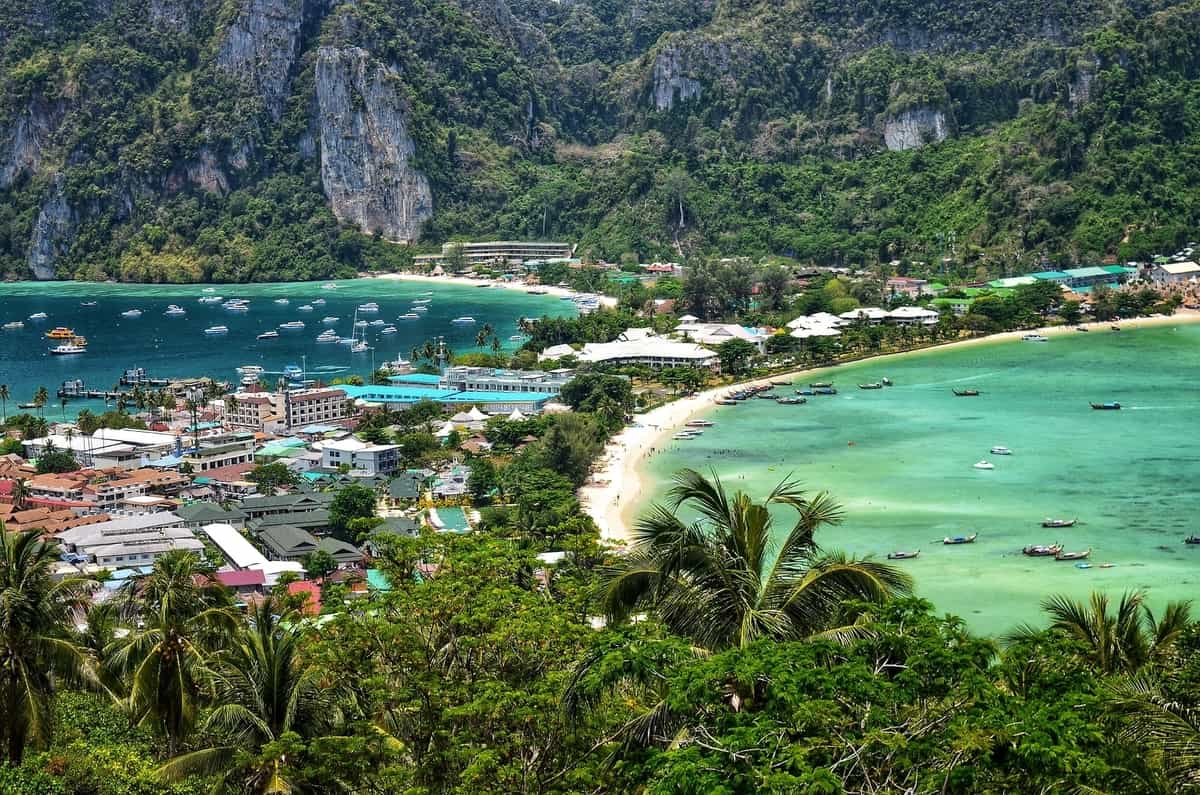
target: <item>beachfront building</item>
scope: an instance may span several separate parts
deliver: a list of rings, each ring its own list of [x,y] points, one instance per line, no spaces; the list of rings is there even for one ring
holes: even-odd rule
[[[500,261],[519,264],[529,260],[542,260],[565,259],[572,257],[575,248],[572,244],[559,242],[486,241],[488,242],[451,242],[443,244],[441,253],[434,255],[417,255],[413,260],[418,264],[436,264],[461,253],[462,261],[469,265]]]
[[[35,460],[51,447],[60,451],[70,451],[79,465],[85,468],[135,468],[152,459],[156,459],[178,450],[181,444],[180,437],[173,433],[127,429],[111,429],[101,428],[90,436],[80,433],[70,434],[54,434],[22,442],[26,458]]]
[[[1191,261],[1184,262],[1160,263],[1155,264],[1149,272],[1150,279],[1157,285],[1175,285],[1200,281],[1200,265]]]
[[[895,325],[908,326],[924,325],[928,326],[937,324],[940,317],[938,311],[912,306],[898,307],[898,308],[888,313],[887,322]]]
[[[248,428],[261,431],[269,421],[278,419],[276,412],[274,395],[264,392],[256,393],[238,393],[223,401],[223,420],[228,426]]]
[[[701,323],[695,320],[685,321],[681,318],[681,323],[674,328],[674,333],[689,341],[708,346],[716,346],[732,339],[739,339],[755,345],[762,352],[765,342],[769,335],[763,328],[749,328],[736,324]]]
[[[326,423],[346,418],[351,413],[347,394],[342,388],[322,389],[289,390],[282,393],[279,408],[287,428],[310,425],[316,423]]]
[[[840,314],[839,318],[850,323],[863,322],[873,325],[878,325],[883,323],[889,316],[889,311],[874,307],[860,307]]]
[[[540,413],[555,396],[542,392],[513,392],[465,391],[399,384],[384,385],[347,386],[341,387],[351,399],[364,404],[375,404],[391,409],[400,409],[425,401],[432,401],[455,411],[468,409],[472,406],[477,406],[490,415],[509,414],[516,409],[526,414]]]
[[[647,330],[631,329],[616,341],[605,343],[587,343],[577,356],[581,362],[621,365],[626,364],[639,364],[657,368],[684,366],[714,368],[719,364],[719,357],[715,351],[692,342],[681,342],[654,335],[640,333]]]
[[[391,384],[473,392],[542,393],[548,395],[558,395],[565,384],[570,381],[574,374],[572,370],[565,368],[552,371],[528,371],[483,367],[453,366],[445,369],[442,375],[419,373],[412,373],[393,376],[388,379]]]
[[[392,474],[399,466],[401,446],[392,444],[371,444],[350,436],[344,439],[319,442],[315,446],[320,448],[322,467],[337,469],[344,465],[349,467],[352,472],[361,473],[369,477]]]

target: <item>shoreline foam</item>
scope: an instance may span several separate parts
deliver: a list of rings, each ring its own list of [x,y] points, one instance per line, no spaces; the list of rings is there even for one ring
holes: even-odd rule
[[[367,279],[379,279],[434,284],[480,287],[487,286],[522,292],[526,294],[535,295],[531,290],[542,291],[542,294],[563,298],[575,298],[585,294],[567,288],[545,285],[530,285],[518,282],[508,282],[460,276],[435,276],[420,274],[390,272],[386,273],[366,274],[360,278]],[[600,294],[594,294],[601,306],[609,308],[617,306],[617,298]]]
[[[601,539],[617,545],[629,543],[633,511],[644,485],[641,467],[647,456],[655,452],[661,441],[703,411],[712,408],[718,396],[743,387],[768,384],[773,380],[793,379],[830,368],[813,367],[784,372],[761,378],[724,385],[671,402],[635,417],[636,427],[627,427],[609,442],[591,479],[578,491],[581,505],[597,524]],[[867,357],[842,363],[847,365],[867,361],[884,361],[898,357],[911,357],[952,348],[1014,341],[1029,333],[1058,336],[1074,333],[1074,326],[1054,326],[1031,330],[1014,331],[933,345],[914,350]],[[1200,312],[1181,311],[1174,315],[1080,324],[1097,331],[1116,324],[1128,330],[1200,322]]]

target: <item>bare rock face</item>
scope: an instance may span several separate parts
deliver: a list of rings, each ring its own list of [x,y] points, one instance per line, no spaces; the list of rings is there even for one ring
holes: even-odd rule
[[[209,193],[224,194],[229,191],[229,181],[216,156],[207,148],[203,148],[199,153],[196,161],[187,167],[187,176],[191,182]]]
[[[27,262],[36,279],[46,280],[55,279],[57,262],[69,249],[74,240],[77,224],[77,215],[65,199],[65,177],[59,172],[54,178],[50,193],[41,208],[34,226]]]
[[[272,117],[277,120],[282,114],[290,85],[292,69],[299,54],[304,24],[316,4],[315,0],[243,0],[242,9],[227,31],[219,49],[216,60],[217,66],[235,78],[246,81],[262,99]]]
[[[679,50],[674,48],[667,48],[660,52],[654,61],[652,81],[651,101],[657,111],[670,111],[676,104],[699,98],[702,92],[702,84],[688,74]]]
[[[322,182],[335,216],[369,234],[379,233],[392,242],[416,240],[424,222],[432,216],[432,197],[428,179],[412,165],[416,147],[409,133],[407,108],[397,88],[397,72],[371,59],[366,51],[356,47],[321,47],[316,65],[317,127],[319,132]]]
[[[887,148],[892,151],[899,151],[919,148],[928,144],[940,142],[949,137],[949,128],[944,111],[929,107],[921,107],[906,110],[887,119],[884,124],[884,139]]]
[[[64,108],[62,102],[50,102],[36,96],[9,129],[0,131],[0,190],[7,189],[23,174],[36,174],[43,161],[43,155],[50,143],[50,139],[62,120]]]

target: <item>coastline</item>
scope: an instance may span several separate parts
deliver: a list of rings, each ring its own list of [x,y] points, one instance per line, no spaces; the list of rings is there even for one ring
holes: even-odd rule
[[[391,272],[387,273],[365,274],[361,278],[414,282],[430,284],[447,284],[463,286],[501,288],[531,294],[531,290],[545,291],[541,294],[564,298],[575,298],[583,294],[568,288],[544,285],[532,285],[516,282],[507,282],[488,279],[458,276],[434,276],[423,274]],[[600,294],[594,294],[600,304],[608,309],[617,306],[617,298]]]
[[[739,388],[768,384],[774,380],[793,379],[823,370],[828,367],[814,367],[794,370],[713,388],[666,404],[634,417],[635,426],[627,427],[609,441],[598,463],[598,467],[589,480],[578,492],[582,509],[596,522],[602,540],[620,546],[628,543],[633,509],[644,485],[640,465],[665,438],[702,412],[712,407],[719,396]],[[845,364],[916,356],[933,351],[1018,340],[1025,334],[1038,333],[1048,336],[1061,336],[1075,332],[1073,326],[1054,326],[1030,330],[1014,331],[934,345],[914,350],[866,357]],[[1200,322],[1200,311],[1179,311],[1175,315],[1139,318],[1119,321],[1122,330]],[[1094,322],[1080,325],[1093,330],[1104,330],[1114,324],[1110,322]]]

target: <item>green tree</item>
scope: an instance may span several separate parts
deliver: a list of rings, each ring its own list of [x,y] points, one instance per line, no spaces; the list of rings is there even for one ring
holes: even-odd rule
[[[72,452],[68,450],[57,450],[52,443],[48,443],[42,453],[38,456],[36,470],[38,474],[71,472],[77,470],[79,466]]]
[[[366,519],[375,517],[376,497],[373,490],[360,484],[351,484],[341,488],[336,494],[330,506],[330,527],[340,538],[353,540],[350,534],[350,522],[355,519]]]
[[[9,765],[19,764],[27,750],[46,746],[53,730],[52,705],[56,689],[73,681],[96,681],[87,653],[66,631],[72,613],[83,608],[89,597],[89,583],[74,577],[56,579],[52,572],[58,558],[57,548],[42,542],[37,531],[10,534],[0,523],[0,707],[0,739]]]
[[[1082,319],[1081,302],[1068,300],[1063,302],[1059,308],[1058,313],[1064,322],[1069,325],[1077,325]]]
[[[309,579],[322,580],[337,569],[337,562],[330,553],[324,550],[316,550],[305,555],[301,562]]]
[[[909,592],[912,583],[908,575],[888,565],[822,551],[814,538],[819,527],[841,523],[842,508],[825,492],[807,498],[794,481],[783,481],[759,504],[741,491],[729,496],[719,478],[710,480],[687,468],[676,474],[668,503],[657,505],[633,526],[633,550],[607,574],[601,604],[614,623],[649,607],[670,630],[708,649],[746,646],[760,638],[800,639],[824,633],[852,637],[858,628],[844,626],[851,617],[845,604],[852,600],[875,602]],[[770,505],[786,505],[796,513],[795,523],[779,543],[774,542]],[[700,518],[688,524],[678,514],[684,509],[696,512]]]
[[[757,348],[751,343],[741,339],[734,338],[726,341],[717,346],[717,351],[721,364],[722,372],[734,375],[742,374],[748,371],[750,362],[757,352]]]
[[[471,461],[470,466],[470,473],[467,483],[468,490],[477,502],[484,503],[489,500],[499,483],[495,465],[489,458],[478,458]]]
[[[257,484],[259,492],[265,495],[274,495],[279,488],[288,487],[295,487],[299,481],[298,475],[281,462],[272,462],[274,463],[256,465],[247,476],[248,480]]]
[[[39,413],[39,417],[43,416],[43,410],[49,398],[49,394],[47,388],[44,386],[39,386],[35,393],[33,401]]]
[[[594,412],[603,400],[611,400],[627,412],[633,406],[632,388],[629,378],[592,372],[579,374],[563,385],[559,398],[576,411]]]

